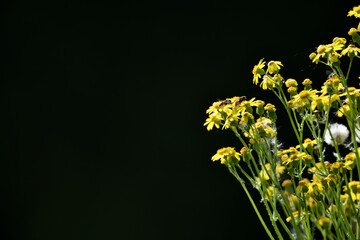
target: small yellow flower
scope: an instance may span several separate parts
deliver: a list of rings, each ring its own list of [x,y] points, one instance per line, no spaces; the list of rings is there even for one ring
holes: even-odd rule
[[[274,105],[269,103],[264,107],[264,110],[269,111],[276,111],[276,109]]]
[[[297,81],[294,79],[290,78],[286,80],[285,83],[286,87],[289,87],[287,88],[292,87],[297,87],[298,85]]]
[[[220,128],[220,124],[223,119],[220,113],[213,113],[215,114],[211,114],[206,120],[204,124],[205,127],[207,124],[207,129],[208,131],[212,130],[215,125],[216,128]]]
[[[358,53],[360,53],[360,49],[358,48],[353,44],[349,44],[348,47],[341,52],[341,55],[348,55],[349,57],[358,56]]]
[[[224,147],[226,148],[222,148],[218,150],[217,151],[217,152],[211,159],[213,162],[219,160],[220,160],[221,164],[230,163],[230,160],[233,158],[238,159],[236,160],[240,161],[240,158],[241,154],[237,152],[236,152],[234,147]]]
[[[338,111],[337,114],[338,117],[342,117],[343,115],[347,115],[350,111],[350,106],[346,104],[342,106],[341,106]]]
[[[269,61],[267,65],[268,67],[266,73],[274,74],[272,73],[277,72],[279,71],[281,67],[279,67],[284,65],[279,61],[270,61],[270,63]]]
[[[351,152],[344,157],[345,163],[345,168],[349,170],[352,170],[355,166],[356,154],[353,152]]]
[[[275,82],[272,78],[267,75],[264,75],[263,80],[260,84],[260,88],[261,86],[263,90],[272,89],[275,87]]]
[[[328,217],[324,217],[324,216],[320,218],[319,221],[320,226],[325,228],[329,228],[331,225],[331,221]]]
[[[353,7],[353,9],[349,11],[347,16],[353,16],[357,18],[360,18],[360,4],[359,6]]]
[[[305,211],[303,210],[302,209],[301,214],[299,217],[299,212],[297,211],[292,212],[292,215],[295,220],[296,221],[300,220],[305,214]],[[285,221],[290,222],[292,217],[290,216],[285,219],[287,220]],[[307,214],[310,215],[310,213]]]
[[[312,52],[309,56],[310,60],[314,60],[316,58],[317,54],[314,52]]]
[[[296,105],[303,106],[310,103],[317,98],[317,95],[318,91],[316,90],[303,90],[298,94],[294,96],[293,101],[294,101]]]
[[[251,113],[247,112],[244,112],[242,115],[242,117],[240,121],[242,124],[248,124],[249,120],[250,119],[254,119],[254,117]]]
[[[358,32],[359,31],[355,28],[351,28],[348,32],[348,35],[352,36],[354,34]]]
[[[283,187],[287,187],[292,186],[292,181],[289,179],[287,179],[283,181],[282,186]]]
[[[309,79],[306,79],[301,83],[305,86],[313,84],[311,83],[313,82]]]
[[[259,78],[266,73],[265,72],[263,69],[265,66],[265,62],[263,62],[264,58],[262,59],[261,59],[257,65],[255,65],[252,71],[253,76],[254,74],[253,80],[253,82],[256,86],[258,83],[258,78]]]

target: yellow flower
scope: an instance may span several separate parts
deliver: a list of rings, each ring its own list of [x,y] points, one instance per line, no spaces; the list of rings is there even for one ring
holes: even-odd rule
[[[257,65],[255,65],[252,71],[253,75],[254,75],[253,80],[253,82],[256,86],[258,83],[258,78],[260,78],[264,73],[265,75],[265,71],[263,69],[265,66],[265,62],[263,62],[264,59],[265,58],[261,59]]]
[[[349,57],[358,56],[358,53],[360,53],[360,49],[358,48],[353,44],[349,44],[348,47],[341,52],[341,55],[346,55],[346,53]]]
[[[264,90],[271,89],[275,87],[275,82],[272,78],[267,75],[264,75],[263,80],[260,84],[260,87],[264,88],[262,89]]]
[[[303,147],[306,149],[314,148],[312,147],[317,144],[317,140],[316,139],[312,140],[310,138],[306,138],[303,143]],[[298,145],[297,144],[296,149],[299,149],[300,147],[300,145]]]
[[[208,131],[212,130],[215,125],[216,128],[220,128],[220,124],[223,119],[220,113],[213,113],[215,114],[211,114],[206,120],[204,124],[205,127],[207,124],[207,129]]]
[[[287,187],[292,186],[292,181],[289,179],[285,179],[287,180],[284,180],[281,186],[283,187]]]
[[[220,160],[221,164],[227,164],[231,163],[230,161],[235,158],[236,159],[239,161],[240,161],[240,158],[241,154],[237,152],[236,152],[234,147],[224,147],[226,148],[222,148],[216,151],[218,152],[210,159],[214,162],[215,161]]]
[[[283,174],[285,171],[286,169],[287,168],[279,163],[277,163],[276,166],[275,170],[276,172],[277,177],[279,178],[281,174]]]
[[[303,90],[298,94],[294,96],[293,100],[295,103],[295,105],[304,106],[307,104],[311,103],[314,99],[316,99],[318,91],[316,90]]]
[[[270,178],[269,174],[271,174],[271,165],[268,163],[266,163],[265,166],[266,170],[264,169],[259,171],[261,172],[259,173],[262,178],[266,181],[268,181]]]
[[[309,56],[310,60],[314,60],[316,58],[317,54],[314,52],[312,52]]]
[[[284,66],[283,65],[280,61],[270,61],[269,63],[268,61],[268,65],[267,63],[268,67],[266,73],[274,74],[272,73],[277,72],[280,70],[280,66]]]
[[[245,112],[242,114],[241,123],[244,124],[248,124],[249,119],[254,119],[254,117],[251,113],[247,112]]]
[[[319,221],[320,226],[325,228],[329,228],[331,225],[331,221],[328,217],[324,217],[324,216],[320,218]]]
[[[306,194],[308,196],[315,197],[324,191],[322,184],[316,182],[312,182],[308,187],[308,190]]]
[[[338,118],[339,117],[341,117],[345,114],[346,115],[350,112],[350,108],[349,105],[345,104],[346,105],[342,105],[339,109],[337,113]]]
[[[355,28],[351,28],[348,32],[348,35],[352,36],[354,34],[358,32],[359,31]]]
[[[344,38],[335,37],[333,40],[333,42],[330,46],[334,49],[331,50],[338,51],[342,50],[344,46],[346,43],[346,39]]]
[[[295,222],[296,222],[302,218],[305,214],[305,212],[306,211],[302,210],[300,215],[299,217],[299,212],[297,211],[292,212],[292,215],[295,220]],[[290,222],[292,217],[290,216],[285,219],[287,220],[285,221]],[[310,213],[307,214],[310,215]]]
[[[359,6],[353,7],[353,9],[349,11],[347,16],[353,16],[357,18],[360,18],[360,4]]]
[[[349,170],[352,170],[355,166],[356,154],[353,152],[351,152],[344,157],[345,163],[345,168]]]
[[[264,107],[264,110],[269,111],[276,111],[276,109],[274,105],[269,103]]]
[[[309,79],[306,79],[301,83],[305,86],[313,84],[311,83],[313,82]]]

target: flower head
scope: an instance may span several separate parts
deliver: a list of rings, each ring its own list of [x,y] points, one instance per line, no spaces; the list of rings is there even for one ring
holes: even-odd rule
[[[279,61],[270,61],[269,63],[268,61],[268,65],[267,63],[268,67],[266,73],[274,74],[272,73],[277,72],[279,71],[281,67],[279,67],[284,65]]]
[[[349,11],[347,16],[353,16],[357,18],[360,18],[360,4],[359,6],[353,7],[353,9]]]
[[[260,84],[260,87],[264,88],[262,89],[264,90],[271,89],[275,87],[275,83],[273,79],[267,75],[265,75],[263,76],[263,80]]]
[[[353,44],[349,44],[348,47],[341,52],[341,55],[347,55],[351,57],[356,56],[358,56],[358,53],[360,53],[360,49],[358,48]]]
[[[264,59],[265,58],[261,59],[257,65],[255,65],[252,71],[253,75],[254,75],[253,80],[253,82],[256,86],[258,83],[258,78],[260,78],[264,73],[265,75],[265,71],[263,69],[265,66],[265,62],[263,62]]]
[[[210,159],[213,161],[215,161],[220,160],[221,164],[230,164],[232,159],[237,159],[239,162],[241,154],[237,152],[236,152],[234,147],[226,147],[218,150],[217,149],[217,153]]]
[[[349,131],[345,125],[336,123],[334,124],[330,124],[325,134],[325,142],[330,145],[336,145],[334,144],[340,145],[338,144],[343,144],[348,137],[349,135]]]

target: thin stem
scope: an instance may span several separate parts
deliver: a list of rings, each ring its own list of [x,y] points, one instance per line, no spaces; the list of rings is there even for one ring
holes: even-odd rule
[[[231,168],[229,168],[230,171],[240,183],[246,194],[259,219],[262,225],[270,238],[270,239],[275,240],[275,239],[272,235],[270,231],[266,225],[266,224],[263,219],[257,207],[252,198],[245,185],[243,181],[238,175],[236,171],[235,171]]]

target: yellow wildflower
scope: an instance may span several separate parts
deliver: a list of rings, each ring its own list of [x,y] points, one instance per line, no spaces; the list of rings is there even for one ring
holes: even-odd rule
[[[274,105],[269,103],[264,107],[264,110],[269,111],[276,111],[276,109]]]
[[[279,61],[270,61],[270,63],[269,61],[267,65],[268,67],[266,73],[274,74],[272,73],[276,72],[275,73],[279,71],[281,67],[279,67],[284,65]]]
[[[237,159],[239,162],[241,154],[237,152],[236,152],[234,147],[224,147],[226,148],[222,148],[218,150],[217,151],[217,152],[211,159],[213,162],[219,160],[220,160],[221,164],[226,164],[230,163],[231,159]]]
[[[306,194],[307,195],[313,197],[315,197],[324,191],[322,184],[321,184],[317,182],[313,182],[309,185],[308,186],[308,190]]]
[[[294,79],[288,78],[290,79],[286,80],[286,81],[285,83],[286,87],[290,88],[288,87],[297,87],[298,85],[297,81]]]
[[[313,82],[309,79],[306,79],[301,83],[305,86],[313,84],[311,83]]]
[[[253,75],[254,75],[253,80],[253,82],[256,86],[258,83],[258,78],[260,78],[264,73],[265,75],[265,71],[263,69],[265,66],[265,62],[263,62],[264,59],[265,58],[261,59],[257,65],[255,65],[252,71]]]
[[[330,218],[324,216],[320,218],[319,221],[320,226],[325,228],[329,228],[331,226],[331,222]]]
[[[242,115],[241,121],[239,121],[243,124],[248,124],[249,119],[254,119],[254,117],[251,113],[247,112],[244,112]]]
[[[207,124],[207,129],[208,131],[212,130],[215,125],[216,128],[220,128],[220,124],[223,119],[220,113],[213,113],[215,114],[211,114],[206,120],[204,124],[205,127]]]
[[[352,170],[355,166],[356,154],[353,152],[351,152],[344,157],[345,163],[345,168],[349,170]]]
[[[298,94],[294,96],[293,101],[294,101],[296,105],[303,106],[304,106],[311,103],[317,96],[318,91],[316,90],[303,90]]]
[[[358,56],[358,53],[360,53],[360,49],[353,44],[349,44],[348,47],[341,52],[341,55],[346,55],[346,54],[350,57]]]
[[[353,9],[349,11],[347,16],[353,16],[357,18],[360,18],[360,5],[358,6],[353,7]]]
[[[261,86],[263,90],[271,89],[275,87],[275,82],[272,78],[267,75],[265,75],[263,76],[263,80],[260,84],[260,88]]]
[[[353,35],[359,31],[355,28],[351,28],[348,33],[348,35],[352,36]]]
[[[344,104],[346,105],[342,105],[339,109],[337,113],[338,118],[339,117],[341,117],[345,114],[346,115],[350,112],[350,108],[348,104]]]

